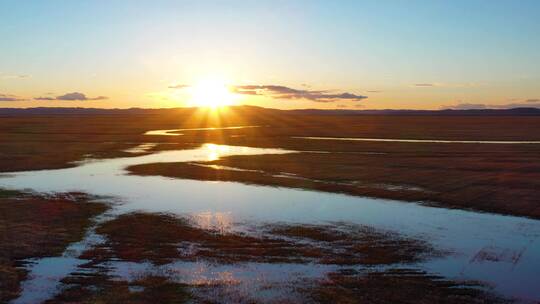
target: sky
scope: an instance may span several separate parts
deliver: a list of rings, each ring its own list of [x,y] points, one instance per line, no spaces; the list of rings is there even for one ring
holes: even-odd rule
[[[231,103],[277,108],[408,109],[540,107],[540,0],[478,1],[474,0],[430,1],[336,1],[296,0],[250,1],[78,0],[0,0],[0,107],[56,107],[151,108],[193,106],[196,94],[205,88],[214,90],[223,83],[231,93]]]

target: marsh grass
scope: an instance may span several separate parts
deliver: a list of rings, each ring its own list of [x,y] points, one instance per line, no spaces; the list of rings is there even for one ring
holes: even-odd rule
[[[466,281],[460,282],[447,280],[441,277],[429,274],[422,271],[411,269],[388,269],[390,270],[364,273],[352,270],[346,270],[329,274],[327,279],[319,284],[305,290],[305,294],[316,303],[386,303],[423,304],[437,303],[446,304],[471,303],[477,304],[490,303],[511,303],[512,300],[500,297],[492,293],[482,283]]]
[[[361,226],[341,226],[339,231],[336,227],[294,225],[286,226],[264,227],[269,233],[258,236],[236,233],[225,233],[197,228],[186,219],[164,214],[133,213],[124,215],[103,224],[97,228],[96,232],[105,236],[109,243],[90,250],[83,254],[84,258],[101,260],[114,257],[127,261],[140,262],[148,260],[158,265],[180,260],[190,261],[202,259],[218,263],[256,262],[275,263],[302,263],[345,264],[349,265],[360,264],[369,265],[416,262],[430,255],[434,255],[435,251],[425,241],[402,237],[394,233],[380,232]],[[181,251],[182,245],[187,243],[194,245],[195,250],[188,253]],[[297,238],[307,238],[315,242],[298,242]]]
[[[169,303],[174,304],[189,303],[192,298],[190,289],[187,285],[173,282],[165,277],[151,275],[145,276],[131,282],[124,281],[109,276],[105,273],[96,273],[92,274],[81,275],[73,274],[62,281],[66,287],[55,297],[45,302],[47,304],[70,303],[79,303],[90,304],[101,303],[105,304],[128,303],[138,304],[155,303]]]

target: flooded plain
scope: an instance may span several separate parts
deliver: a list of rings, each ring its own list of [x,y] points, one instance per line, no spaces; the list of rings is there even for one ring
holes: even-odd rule
[[[540,221],[532,219],[426,206],[421,204],[285,188],[249,185],[232,182],[214,182],[174,179],[157,176],[143,176],[129,175],[124,168],[134,165],[154,163],[210,161],[229,155],[250,155],[296,153],[295,151],[206,144],[196,149],[158,152],[131,157],[82,161],[75,168],[20,172],[0,175],[0,187],[11,189],[29,189],[40,192],[63,192],[78,191],[94,195],[114,198],[118,200],[108,216],[115,216],[135,211],[171,213],[190,217],[199,227],[217,229],[221,231],[248,231],[250,227],[276,223],[305,224],[352,223],[395,232],[402,235],[427,240],[434,248],[449,253],[417,263],[418,268],[455,280],[478,280],[494,287],[495,291],[507,296],[528,300],[540,300],[540,290],[537,279],[540,272]],[[284,282],[301,277],[318,277],[335,270],[337,266],[249,263],[241,263],[223,266],[180,262],[162,266],[168,271],[189,273],[187,281],[224,279],[234,281],[236,288],[248,290],[260,280],[253,280],[253,275]],[[62,257],[37,261],[29,266],[32,276],[23,286],[22,296],[13,303],[45,300],[54,294],[60,279],[76,269],[83,262],[71,253]],[[120,263],[112,269],[115,274],[128,277],[153,267],[147,263]],[[131,151],[135,153],[144,153],[154,146],[147,145]],[[96,239],[96,235],[90,232],[86,239],[74,247]],[[167,136],[183,130],[167,130]],[[35,290],[35,285],[40,285],[40,291]],[[50,283],[41,285],[37,283],[46,281]]]

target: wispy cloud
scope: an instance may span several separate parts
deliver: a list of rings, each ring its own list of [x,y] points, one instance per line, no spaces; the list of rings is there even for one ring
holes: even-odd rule
[[[26,79],[30,78],[30,75],[22,75],[24,74],[18,75],[12,75],[0,74],[0,79],[6,79],[4,80],[15,79]]]
[[[191,87],[189,86],[191,85],[182,84],[178,84],[176,85],[172,85],[167,88],[172,89],[183,89]]]
[[[23,101],[27,99],[21,98],[19,97],[14,95],[8,94],[0,94],[0,101]]]
[[[435,87],[452,88],[472,88],[481,86],[486,84],[480,83],[471,82],[465,83],[441,83],[435,82],[437,83],[416,83],[411,85],[412,87],[425,88]]]
[[[235,86],[231,86],[231,89],[234,93],[248,95],[267,96],[276,99],[305,99],[317,102],[353,101],[359,101],[368,98],[367,96],[353,94],[348,92],[338,93],[333,93],[332,91],[324,90],[314,90],[296,89],[279,85],[239,85]]]
[[[37,97],[33,99],[38,100],[53,100],[74,101],[84,101],[97,100],[101,100],[108,99],[108,97],[104,96],[91,97],[87,97],[85,94],[77,92],[71,92],[73,93],[69,93],[62,95],[54,97]]]

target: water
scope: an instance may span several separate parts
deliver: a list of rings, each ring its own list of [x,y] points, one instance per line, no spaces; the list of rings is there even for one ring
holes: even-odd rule
[[[175,129],[157,130],[153,130],[145,132],[144,135],[168,136],[180,136],[184,134],[178,132],[187,131],[202,131],[225,130],[243,129],[248,128],[256,128],[261,126],[232,126],[230,127],[217,127],[197,128]]]
[[[154,212],[171,212],[182,215],[191,215],[202,227],[218,225],[221,230],[233,229],[240,224],[252,223],[256,224],[282,222],[314,224],[341,221],[367,225],[377,228],[391,230],[409,236],[426,238],[435,248],[451,251],[450,255],[425,262],[420,267],[453,279],[471,279],[483,281],[493,285],[499,293],[524,299],[540,299],[539,277],[540,269],[540,221],[524,218],[424,206],[418,204],[293,189],[247,185],[233,182],[215,182],[175,179],[153,176],[126,175],[125,167],[132,165],[162,162],[184,162],[214,160],[227,155],[251,155],[295,152],[278,149],[265,149],[207,144],[198,149],[175,151],[166,151],[134,157],[87,161],[74,168],[22,172],[6,174],[0,180],[0,187],[15,189],[30,189],[41,192],[57,192],[80,191],[95,195],[118,197],[123,203],[112,211],[117,214],[139,210]],[[46,275],[50,268],[46,268],[40,275]],[[24,296],[31,291],[23,290]]]

